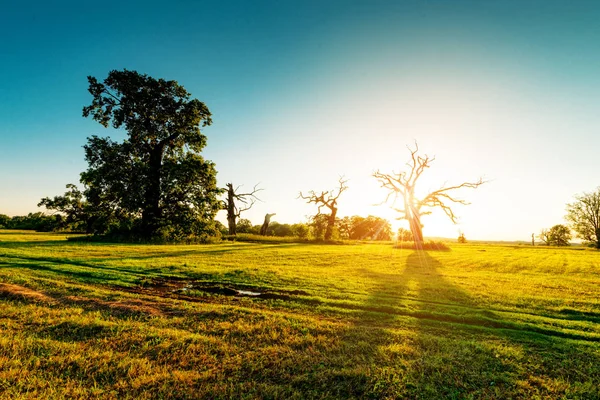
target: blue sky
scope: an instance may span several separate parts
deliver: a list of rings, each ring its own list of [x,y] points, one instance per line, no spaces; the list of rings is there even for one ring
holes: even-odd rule
[[[492,182],[463,196],[474,204],[457,210],[462,222],[457,227],[437,214],[425,220],[425,234],[453,236],[462,230],[468,238],[526,240],[531,233],[563,221],[564,206],[577,193],[594,190],[600,183],[595,174],[599,170],[600,38],[600,3],[589,1],[344,1],[168,2],[33,2],[23,5],[4,5],[0,18],[0,186],[0,213],[12,215],[36,211],[39,198],[58,194],[85,169],[82,146],[91,134],[123,136],[81,116],[81,108],[89,103],[86,75],[103,79],[110,70],[125,68],[176,81],[209,106],[215,123],[204,131],[209,139],[204,155],[216,163],[221,186],[230,181],[248,188],[261,181],[263,201],[245,215],[258,225],[266,212],[276,212],[278,222],[301,221],[314,210],[295,198],[299,190],[324,190],[334,186],[340,174],[349,178],[350,190],[340,200],[340,213],[394,217],[386,208],[371,206],[385,197],[370,174],[378,168],[384,171],[401,169],[408,155],[405,146],[417,140],[424,151],[438,158],[423,183],[423,189],[484,176]]]

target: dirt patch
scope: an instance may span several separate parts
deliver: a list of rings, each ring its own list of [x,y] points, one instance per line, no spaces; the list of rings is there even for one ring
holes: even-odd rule
[[[51,303],[55,303],[55,300],[41,292],[30,289],[23,286],[12,284],[0,283],[0,298],[3,298],[15,300],[21,300],[39,302]]]
[[[150,282],[146,282],[141,286],[128,290],[139,294],[156,295],[163,297],[176,298],[189,301],[211,301],[207,298],[200,297],[193,292],[203,292],[222,296],[238,298],[252,298],[268,300],[277,300],[307,302],[315,302],[315,300],[307,299],[300,296],[309,296],[309,293],[302,290],[282,290],[243,285],[237,285],[226,282],[202,281],[179,279],[166,279],[162,278]]]
[[[68,296],[64,299],[70,304],[80,306],[83,308],[93,310],[103,310],[108,311],[112,314],[121,315],[139,315],[162,316],[170,312],[163,310],[160,304],[142,300],[134,299],[119,301],[107,301],[76,296]]]

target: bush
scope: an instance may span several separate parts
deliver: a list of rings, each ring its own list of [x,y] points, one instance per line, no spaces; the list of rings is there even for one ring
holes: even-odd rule
[[[440,241],[428,241],[422,243],[420,247],[414,242],[397,242],[394,246],[394,248],[401,249],[423,250],[434,251],[451,251],[450,247],[445,243]]]

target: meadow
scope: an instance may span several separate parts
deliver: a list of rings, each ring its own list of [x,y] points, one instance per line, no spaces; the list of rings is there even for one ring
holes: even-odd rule
[[[0,398],[81,398],[134,399],[177,398],[309,398],[530,399],[600,399],[600,253],[591,249],[479,244],[451,244],[448,251],[419,251],[394,247],[391,243],[334,245],[227,242],[203,245],[146,245],[69,242],[63,235],[0,230]]]

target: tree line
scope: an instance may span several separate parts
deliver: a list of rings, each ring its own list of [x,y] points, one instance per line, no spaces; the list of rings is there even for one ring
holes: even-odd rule
[[[68,184],[64,195],[43,198],[38,204],[55,213],[51,217],[57,229],[68,229],[98,236],[118,238],[123,240],[174,241],[191,238],[202,240],[224,231],[231,236],[244,231],[256,233],[257,225],[251,226],[240,216],[254,205],[262,188],[255,186],[252,191],[242,192],[230,182],[224,188],[217,185],[215,164],[200,155],[208,141],[201,129],[212,124],[211,114],[206,104],[194,98],[177,81],[158,79],[126,69],[111,71],[103,81],[88,76],[88,91],[92,97],[91,104],[83,108],[83,117],[90,117],[106,128],[110,126],[127,132],[122,142],[94,135],[88,138],[83,150],[89,168],[80,174],[80,185]],[[465,189],[475,189],[487,182],[482,179],[444,186],[421,197],[416,196],[418,181],[436,158],[420,154],[416,141],[404,171],[387,173],[378,171],[373,174],[386,194],[382,204],[387,204],[398,213],[398,219],[408,220],[409,229],[399,232],[400,238],[410,238],[418,244],[423,242],[423,218],[438,207],[456,224],[457,218],[452,205],[469,203],[454,194]],[[299,192],[298,198],[316,206],[316,212],[307,226],[301,228],[302,224],[269,224],[274,213],[267,214],[258,234],[307,235],[328,240],[336,237],[354,239],[370,238],[386,240],[392,236],[389,222],[374,216],[337,218],[338,204],[348,187],[346,179],[340,178],[336,187],[332,190]],[[600,234],[598,217],[600,202],[592,202],[588,194],[570,206],[569,217],[574,230],[585,240],[596,243]],[[219,210],[226,210],[228,227],[224,229],[214,218]]]
[[[574,232],[576,237],[582,240],[584,244],[590,245],[600,249],[600,187],[594,192],[585,192],[575,196],[575,201],[567,204],[566,209],[567,212],[565,218],[568,222],[568,226],[563,224],[559,224],[555,225],[549,229],[542,229],[537,237],[547,245],[562,246],[567,246],[572,238],[572,232]]]

